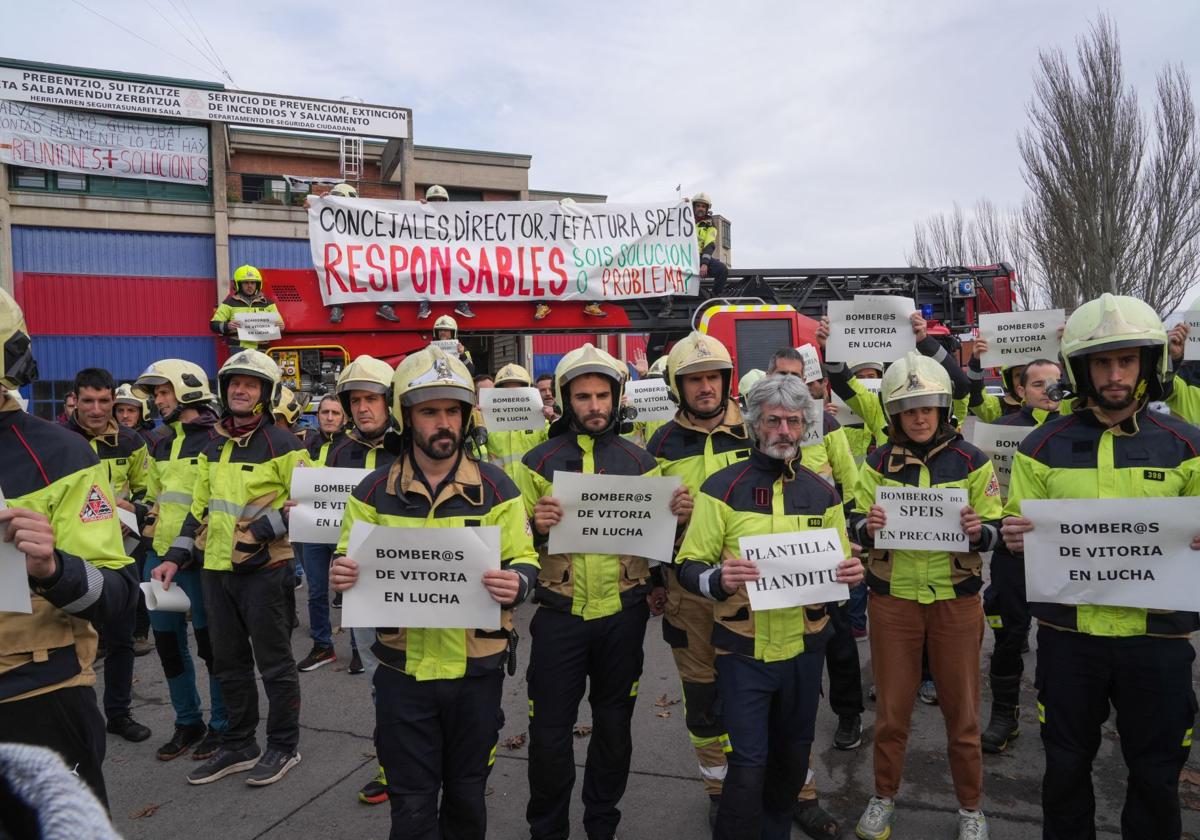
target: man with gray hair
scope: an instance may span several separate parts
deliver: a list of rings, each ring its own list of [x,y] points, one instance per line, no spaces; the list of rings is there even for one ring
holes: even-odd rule
[[[819,409],[800,378],[773,373],[760,380],[748,394],[744,413],[747,432],[754,444],[750,457],[715,473],[700,487],[689,529],[676,558],[679,582],[687,589],[715,601],[713,643],[719,654],[716,658],[717,680],[727,738],[728,767],[714,836],[720,840],[736,838],[790,839],[792,807],[806,777],[819,697],[824,643],[830,631],[826,604],[783,607],[756,617],[745,586],[761,577],[756,564],[740,555],[739,540],[744,537],[830,528],[838,535],[844,560],[838,565],[837,580],[852,586],[862,579],[862,568],[848,541],[842,502],[834,488],[800,463],[800,443],[809,424],[819,422]]]

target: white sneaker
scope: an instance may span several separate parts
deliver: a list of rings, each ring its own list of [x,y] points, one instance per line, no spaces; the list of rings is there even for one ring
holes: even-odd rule
[[[985,816],[981,810],[969,811],[960,808],[958,812],[959,820],[957,840],[988,840],[989,836],[988,824]]]
[[[855,828],[856,836],[865,840],[886,840],[891,836],[894,819],[895,806],[893,800],[872,796],[867,805]]]

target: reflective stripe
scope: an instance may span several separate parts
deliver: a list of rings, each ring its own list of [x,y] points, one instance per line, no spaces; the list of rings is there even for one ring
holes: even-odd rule
[[[177,548],[189,552],[193,551],[195,543],[194,544],[194,539],[181,536],[175,539],[171,544],[170,548],[175,549]]]
[[[193,496],[188,493],[177,491],[165,491],[158,495],[157,501],[161,504],[176,504],[190,506],[193,501]]]
[[[1040,724],[1046,724],[1046,717],[1045,708],[1044,704],[1039,701],[1038,700],[1037,705],[1038,718]]]
[[[1193,728],[1188,728],[1185,732],[1182,744],[1183,747],[1192,747]]]
[[[704,597],[714,600],[717,599],[712,590],[712,577],[717,573],[717,568],[712,568],[701,573],[698,582],[701,593]]]
[[[84,561],[85,573],[87,584],[87,590],[78,599],[60,608],[68,614],[74,614],[82,612],[97,602],[101,596],[104,584],[103,575],[98,568]]]
[[[240,517],[245,507],[243,504],[221,499],[214,498],[210,498],[208,506],[210,513],[214,512],[221,513],[236,517]]]
[[[531,698],[528,701],[529,712],[528,713],[530,719],[534,718],[534,702]]]
[[[488,762],[489,767],[493,766],[495,762],[497,751],[497,746],[498,745],[494,744],[490,751]]]
[[[516,461],[523,456],[524,453],[516,453],[506,456],[494,456],[491,462],[495,465],[503,468]]]
[[[640,681],[634,680],[629,696],[632,697],[636,697],[638,693],[639,685]]]
[[[728,768],[726,764],[722,764],[718,766],[708,767],[702,764],[699,767],[701,777],[707,780],[724,781],[726,777]]]
[[[1003,620],[1001,615],[988,615],[986,616],[989,626],[995,629],[1003,629]]]
[[[732,753],[732,747],[730,739],[727,734],[720,735],[720,743],[724,753]]]

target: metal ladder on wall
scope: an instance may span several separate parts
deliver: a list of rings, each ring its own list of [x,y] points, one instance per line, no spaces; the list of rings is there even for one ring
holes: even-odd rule
[[[346,183],[355,183],[361,180],[363,172],[363,142],[361,137],[353,136],[341,136],[339,140],[339,152],[341,176]]]

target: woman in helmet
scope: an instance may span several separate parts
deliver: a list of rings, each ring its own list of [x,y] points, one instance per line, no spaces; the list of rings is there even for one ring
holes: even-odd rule
[[[466,350],[458,336],[458,326],[456,320],[451,315],[443,315],[436,320],[434,326],[434,341],[457,341],[457,358],[468,370],[473,378],[475,374],[475,369],[471,353]]]
[[[868,549],[866,580],[869,587],[870,646],[877,691],[877,710],[874,752],[875,791],[857,825],[857,835],[866,840],[883,840],[891,835],[895,797],[900,787],[911,716],[921,678],[922,649],[926,646],[947,730],[949,762],[959,809],[959,838],[986,839],[987,821],[979,809],[982,792],[982,760],[979,717],[980,689],[980,646],[985,622],[979,592],[982,584],[980,552],[990,551],[999,543],[1000,496],[990,457],[962,439],[951,424],[952,383],[943,366],[933,359],[912,351],[885,371],[880,397],[887,420],[888,442],[870,455],[860,471],[850,528],[853,539]],[[968,501],[958,516],[969,543],[968,551],[878,549],[873,546],[877,532],[887,524],[886,511],[875,503],[877,487],[944,487],[965,489]]]
[[[260,270],[251,265],[244,265],[237,268],[232,277],[230,293],[216,309],[210,320],[210,327],[213,332],[223,337],[232,351],[239,349],[265,349],[268,344],[238,339],[238,329],[241,325],[240,316],[256,313],[272,313],[278,322],[281,333],[284,329],[284,322],[278,311],[275,301],[263,294],[263,279]]]

